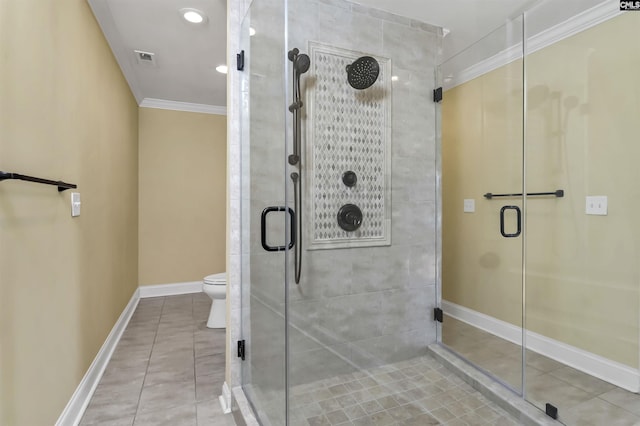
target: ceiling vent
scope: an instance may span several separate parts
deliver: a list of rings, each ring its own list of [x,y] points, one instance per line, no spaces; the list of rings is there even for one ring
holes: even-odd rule
[[[156,67],[155,54],[153,54],[155,53],[138,50],[134,50],[135,56],[136,56],[136,60],[138,64],[147,66],[151,66]]]

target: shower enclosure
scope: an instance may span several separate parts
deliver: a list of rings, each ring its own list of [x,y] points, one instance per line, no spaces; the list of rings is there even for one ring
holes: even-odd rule
[[[540,1],[456,56],[442,62],[442,28],[342,0],[253,0],[242,23],[241,119],[242,209],[240,230],[242,271],[242,387],[262,425],[306,425],[310,419],[340,422],[344,404],[368,402],[372,398],[407,399],[420,375],[434,374],[427,347],[439,343],[547,414],[569,424],[579,424],[587,406],[610,416],[639,390],[640,230],[633,217],[638,198],[634,123],[640,110],[640,51],[633,45],[613,50],[614,40],[635,40],[640,14],[616,14],[610,1],[602,10],[586,9],[599,1],[566,2]]]
[[[245,392],[264,425],[307,424],[307,419],[335,412],[340,406],[334,397],[352,397],[361,379],[393,372],[397,377],[386,377],[400,391],[402,362],[426,355],[426,347],[437,340],[433,314],[436,303],[436,188],[437,164],[434,89],[442,29],[345,1],[305,0],[253,0],[243,23],[244,69],[242,73],[243,167],[242,221],[243,233],[243,336],[247,346],[242,371]],[[325,406],[315,405],[317,412],[310,411],[313,396]],[[380,386],[369,388],[382,394]]]

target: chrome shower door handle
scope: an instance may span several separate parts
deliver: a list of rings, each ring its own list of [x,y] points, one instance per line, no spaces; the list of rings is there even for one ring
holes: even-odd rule
[[[296,242],[295,217],[294,211],[290,207],[278,206],[271,206],[263,209],[261,216],[261,244],[264,249],[271,252],[284,251],[288,248],[289,249],[293,248]],[[271,246],[267,244],[266,225],[266,219],[268,214],[272,212],[280,212],[285,210],[290,216],[290,234],[291,240],[288,246]]]
[[[517,237],[521,234],[522,222],[522,216],[521,209],[517,206],[503,206],[500,211],[500,232],[503,237],[508,238],[513,238]],[[505,233],[505,212],[508,210],[515,210],[517,215],[517,229],[515,233]]]

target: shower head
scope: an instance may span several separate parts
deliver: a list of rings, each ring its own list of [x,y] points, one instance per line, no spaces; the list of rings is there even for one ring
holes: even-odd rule
[[[359,58],[350,65],[346,67],[348,83],[355,89],[362,90],[368,88],[374,84],[379,76],[380,68],[378,61],[374,58],[370,56],[364,56]]]
[[[310,59],[308,55],[304,54],[301,54],[296,56],[293,62],[294,66],[294,67],[299,74],[301,74],[305,73],[309,70],[310,66]]]

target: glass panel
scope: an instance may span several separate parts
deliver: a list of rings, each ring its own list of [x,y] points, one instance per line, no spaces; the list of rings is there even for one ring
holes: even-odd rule
[[[262,245],[263,231],[266,245],[274,247],[285,246],[290,237],[286,231],[289,223],[288,213],[277,209],[288,205],[284,188],[286,151],[285,114],[284,21],[284,4],[282,0],[254,0],[243,22],[241,48],[245,50],[245,68],[242,74],[242,175],[243,183],[242,206],[242,229],[250,231],[242,234],[242,262],[243,337],[247,343],[246,359],[243,364],[243,385],[246,394],[263,424],[284,425],[286,421],[286,386],[285,267],[285,251],[266,251]],[[262,216],[268,207],[276,207],[265,216],[263,229]]]
[[[391,403],[407,404],[424,397],[429,380],[417,368],[428,368],[432,360],[426,357],[426,346],[435,342],[436,326],[432,318],[435,301],[436,231],[436,167],[435,106],[432,97],[440,36],[440,29],[349,2],[318,0],[288,1],[288,50],[295,48],[310,57],[310,69],[301,75],[302,125],[301,167],[291,167],[302,175],[302,274],[299,284],[289,280],[289,424],[337,424],[358,416],[362,425],[396,421],[386,412],[379,412]],[[425,412],[419,405],[399,410],[416,418]],[[380,72],[369,81],[367,73],[375,68]],[[348,65],[356,81],[349,84]],[[364,89],[354,88],[369,82],[373,85]],[[379,410],[377,420],[367,415]],[[343,214],[341,228],[338,218]]]
[[[523,236],[518,233],[522,207],[523,169],[523,73],[522,50],[523,19],[518,17],[442,64],[441,69],[445,90],[442,108],[442,191],[443,203],[442,226],[442,305],[444,313],[441,341],[455,352],[516,391],[522,392],[522,252]],[[502,197],[501,194],[516,194]]]
[[[566,424],[639,424],[640,418],[638,388],[639,345],[640,226],[637,219],[640,173],[637,163],[640,153],[637,137],[640,111],[640,48],[634,43],[620,45],[620,40],[637,40],[640,35],[640,14],[631,12],[622,14],[550,45],[534,44],[534,36],[549,26],[549,17],[558,10],[558,2],[546,2],[527,14],[529,49],[526,59],[527,90],[526,181],[529,192],[564,190],[564,197],[530,197],[527,201],[526,232],[526,300],[527,362],[530,372],[526,384],[526,399],[544,411],[548,403],[557,408],[560,420]],[[611,9],[616,12],[619,3],[611,2]],[[559,17],[551,25],[562,22],[566,17]]]

